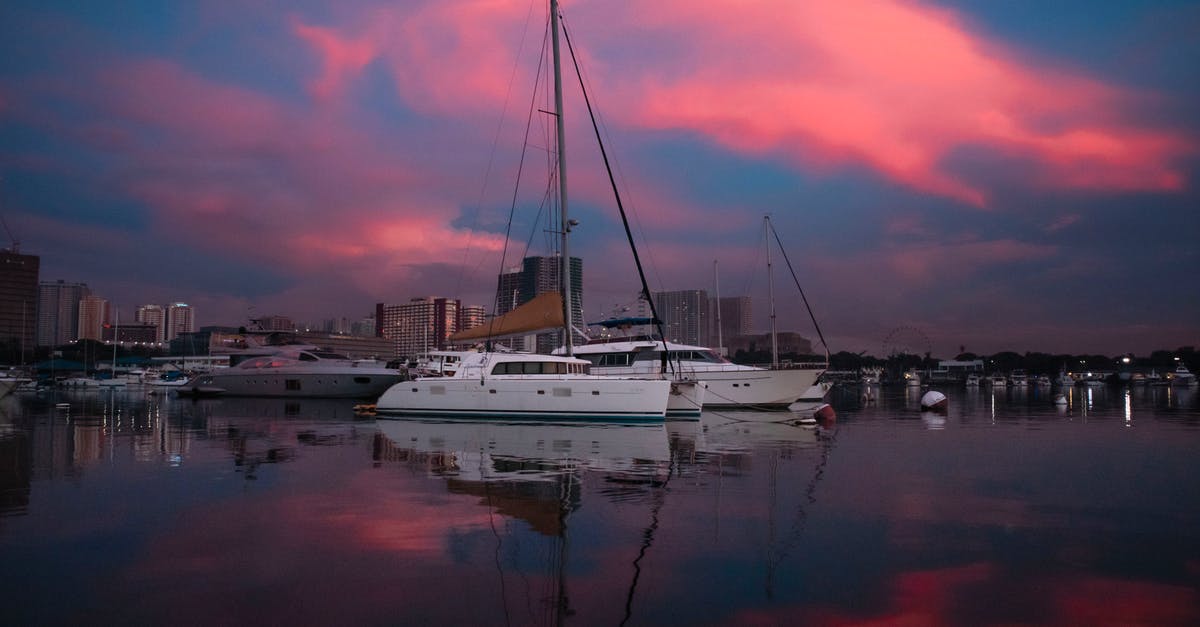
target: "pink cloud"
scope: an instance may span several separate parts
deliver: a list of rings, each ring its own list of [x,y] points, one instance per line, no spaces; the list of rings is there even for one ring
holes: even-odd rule
[[[799,4],[782,0],[731,5],[727,0],[671,1],[616,6],[598,2],[570,3],[565,10],[584,30],[578,34],[594,88],[610,115],[629,128],[691,131],[737,153],[781,158],[800,168],[825,168],[860,162],[909,187],[976,205],[987,204],[984,186],[952,172],[946,162],[956,149],[979,145],[1035,163],[1040,185],[1055,188],[1175,191],[1185,184],[1175,161],[1197,147],[1168,130],[1137,126],[1122,112],[1142,96],[1037,59],[1025,61],[1017,52],[977,32],[951,11],[908,1],[826,0]],[[316,90],[326,93],[374,49],[390,65],[400,96],[424,111],[455,115],[496,112],[506,97],[527,5],[520,3],[473,2],[375,10],[355,17],[339,32],[300,25],[298,31],[324,59]],[[541,16],[534,16],[525,47],[536,48]],[[531,83],[531,69],[517,65],[517,86]],[[630,31],[645,35],[631,41]]]
[[[739,8],[741,18],[731,27],[725,2],[688,3],[689,29],[705,32],[702,50],[680,41],[681,55],[712,56],[704,51],[739,50],[739,62],[700,63],[666,80],[654,65],[636,76],[646,88],[637,120],[650,127],[697,131],[732,149],[753,154],[780,154],[797,164],[860,161],[909,186],[979,205],[986,203],[984,189],[948,171],[943,161],[957,148],[980,144],[1037,162],[1047,186],[1072,188],[1178,190],[1184,181],[1172,161],[1196,148],[1169,133],[1113,121],[1134,95],[1091,79],[1023,64],[1001,45],[971,32],[954,13],[907,2],[836,2],[764,3]],[[661,13],[682,14],[671,1],[648,8],[650,20]],[[1044,121],[1053,117],[1073,120],[1047,130]]]
[[[322,69],[321,76],[310,83],[310,90],[317,99],[329,99],[342,89],[346,80],[362,71],[365,66],[375,58],[378,52],[374,43],[366,40],[356,41],[348,41],[340,38],[331,29],[303,24],[293,19],[293,31],[317,51],[322,61]]]
[[[106,105],[117,113],[116,128],[135,122],[139,129],[121,148],[128,172],[123,183],[126,191],[152,208],[150,218],[163,234],[258,261],[309,272],[335,267],[368,266],[374,271],[347,273],[378,290],[380,274],[386,278],[415,263],[460,262],[467,248],[490,253],[502,246],[496,236],[453,227],[448,223],[460,212],[450,190],[429,189],[429,183],[442,177],[425,166],[387,149],[344,117],[320,118],[254,91],[209,81],[166,61],[138,61],[103,75],[102,82],[111,89]]]

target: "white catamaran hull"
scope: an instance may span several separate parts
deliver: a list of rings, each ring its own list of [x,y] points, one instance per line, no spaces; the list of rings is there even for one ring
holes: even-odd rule
[[[662,380],[622,379],[602,377],[563,377],[531,375],[525,378],[429,378],[403,382],[392,387],[377,400],[376,407],[377,412],[405,415],[501,418],[522,418],[544,420],[597,420],[627,422],[660,421],[664,419],[670,393],[670,382]]]
[[[695,381],[675,381],[671,384],[666,413],[667,418],[699,418],[706,397],[707,383]]]

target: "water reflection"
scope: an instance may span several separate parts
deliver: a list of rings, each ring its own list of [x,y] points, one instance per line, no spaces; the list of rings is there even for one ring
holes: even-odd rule
[[[345,622],[355,624],[893,624],[1101,624],[1145,617],[1156,624],[1196,624],[1195,566],[1200,558],[1200,460],[1200,409],[1192,389],[1098,387],[1065,389],[1071,404],[1058,408],[1052,394],[1031,388],[1026,394],[941,387],[951,403],[945,417],[922,413],[905,388],[883,386],[867,401],[857,388],[831,392],[838,420],[814,425],[799,413],[707,412],[697,421],[647,425],[539,425],[465,421],[376,420],[354,415],[351,403],[278,399],[181,399],[125,393],[81,392],[0,400],[0,581],[0,601],[11,624],[164,623],[185,615],[194,622]]]

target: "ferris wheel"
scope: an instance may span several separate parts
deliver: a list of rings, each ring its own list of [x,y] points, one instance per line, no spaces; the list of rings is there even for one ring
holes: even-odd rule
[[[882,347],[882,355],[887,359],[906,354],[911,355],[924,356],[931,352],[931,343],[927,335],[917,327],[911,326],[900,326],[891,330],[884,339]]]

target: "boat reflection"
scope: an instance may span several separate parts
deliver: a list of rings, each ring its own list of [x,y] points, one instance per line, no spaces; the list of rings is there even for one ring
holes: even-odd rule
[[[399,463],[445,480],[448,493],[478,497],[488,508],[501,515],[524,521],[531,530],[550,541],[540,598],[525,598],[524,607],[548,607],[555,624],[576,613],[567,589],[574,570],[568,565],[570,517],[581,508],[588,477],[602,480],[594,492],[613,502],[632,501],[649,504],[648,519],[640,534],[641,546],[629,570],[623,623],[632,617],[642,559],[653,545],[660,510],[665,501],[670,455],[667,433],[663,424],[529,423],[506,423],[493,421],[402,418],[377,421],[378,432],[373,449],[375,463]],[[498,572],[501,583],[512,573]],[[522,574],[528,580],[536,576],[532,573]]]
[[[818,442],[818,431],[823,428],[814,422],[800,418],[808,414],[796,414],[782,416],[777,412],[730,412],[720,413],[706,412],[701,417],[697,448],[705,452],[722,453],[745,451],[764,446],[794,448],[814,448]]]
[[[430,474],[453,477],[461,481],[488,481],[503,480],[526,481],[551,480],[565,473],[595,471],[611,474],[653,477],[665,473],[670,456],[666,431],[662,424],[645,424],[565,423],[561,424],[510,423],[482,420],[461,420],[405,418],[380,420],[376,423],[380,435],[385,441],[377,442],[376,451],[377,459],[389,459],[414,454],[427,456]]]

